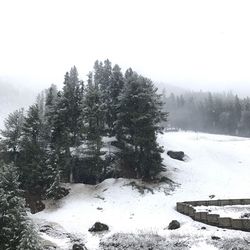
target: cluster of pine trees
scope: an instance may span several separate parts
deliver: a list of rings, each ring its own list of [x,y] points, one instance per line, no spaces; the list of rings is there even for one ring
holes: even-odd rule
[[[123,74],[118,65],[113,66],[109,60],[102,62],[96,61],[93,70],[88,74],[86,84],[79,79],[76,67],[71,68],[70,72],[65,73],[63,89],[58,91],[55,84],[39,95],[35,104],[31,105],[26,112],[22,109],[10,114],[5,122],[5,129],[1,131],[0,154],[6,164],[12,163],[17,169],[20,176],[19,180],[21,184],[20,188],[28,192],[34,193],[49,197],[57,195],[59,181],[68,182],[79,182],[95,184],[109,177],[118,177],[122,176],[149,179],[153,177],[162,170],[162,160],[161,155],[162,149],[156,142],[157,133],[161,131],[160,122],[166,119],[166,115],[162,110],[162,104],[160,96],[150,79],[144,77],[129,69]]]
[[[180,95],[171,94],[168,96],[164,95],[163,100],[164,98],[165,107],[169,112],[169,126],[186,130],[192,130],[213,133],[227,134],[231,135],[250,136],[250,99],[248,98],[240,99],[238,96],[231,93],[224,94],[200,92],[193,92]]]
[[[150,179],[162,170],[161,147],[157,144],[156,135],[163,129],[159,125],[166,118],[166,114],[162,110],[161,98],[151,80],[139,75],[130,68],[123,74],[118,64],[113,67],[109,59],[103,62],[96,61],[93,70],[88,74],[86,84],[79,79],[76,67],[71,68],[65,75],[63,89],[59,91],[55,85],[44,91],[39,95],[36,102],[26,111],[21,109],[11,113],[5,121],[5,128],[1,130],[0,147],[0,156],[2,160],[0,164],[0,249],[13,250],[40,250],[41,246],[36,232],[26,213],[24,197],[30,196],[35,194],[42,198],[50,198],[57,199],[61,197],[62,188],[60,182],[79,182],[95,184],[109,177],[130,177]]]

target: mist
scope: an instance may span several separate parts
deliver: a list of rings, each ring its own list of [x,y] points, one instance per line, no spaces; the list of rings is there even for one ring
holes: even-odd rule
[[[55,83],[61,89],[65,74],[75,64],[81,79],[85,80],[95,61],[109,58],[113,64],[119,64],[124,72],[129,66],[140,74],[150,78],[155,82],[161,91],[165,89],[169,92],[198,91],[227,92],[231,91],[242,97],[250,96],[250,46],[250,31],[248,27],[250,21],[248,1],[200,1],[195,0],[187,1],[172,1],[162,0],[156,1],[122,1],[108,0],[80,1],[76,0],[70,1],[37,1],[25,0],[21,2],[15,1],[1,1],[0,6],[0,23],[1,33],[0,52],[1,56],[0,65],[1,113],[7,113],[14,108],[25,106],[32,103],[36,95],[42,90]],[[9,96],[7,101],[4,97]]]
[[[0,67],[0,77],[7,77],[14,82],[18,81],[19,86],[27,86],[34,88],[48,87],[51,83],[60,84],[63,80],[63,76],[73,65],[77,66],[80,76],[84,79],[96,59],[103,60],[108,58],[114,63],[118,63],[124,69],[130,67],[157,82],[162,82],[190,89],[221,91],[233,90],[242,93],[249,92],[250,69],[250,32],[248,26],[250,19],[248,11],[249,1],[172,1],[161,0],[157,1],[117,1],[111,0],[105,1],[37,1],[25,0],[21,1],[5,1],[0,4],[1,41],[0,52],[1,56]]]

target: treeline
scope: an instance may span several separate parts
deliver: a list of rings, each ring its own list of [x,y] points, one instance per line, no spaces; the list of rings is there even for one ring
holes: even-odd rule
[[[157,144],[156,136],[162,129],[159,124],[166,119],[166,115],[162,110],[162,102],[151,80],[139,75],[131,69],[127,70],[124,75],[118,65],[112,66],[108,59],[103,62],[96,61],[85,83],[79,79],[76,67],[71,68],[65,75],[63,89],[58,91],[55,85],[44,91],[39,95],[36,102],[26,112],[22,109],[17,110],[9,115],[5,122],[5,128],[1,131],[0,148],[0,156],[2,160],[0,164],[0,249],[13,250],[38,250],[42,249],[41,243],[34,227],[27,216],[24,197],[28,198],[34,195],[44,198],[60,199],[66,190],[61,186],[61,182],[84,183],[95,184],[109,177],[127,177],[151,179],[155,177],[162,169],[161,147]]]
[[[162,110],[162,102],[151,80],[140,75],[129,68],[124,75],[118,65],[113,66],[108,59],[103,62],[96,61],[92,71],[88,74],[86,83],[79,79],[76,67],[71,68],[65,75],[63,89],[58,91],[54,84],[38,96],[37,101],[26,112],[22,109],[10,114],[5,123],[5,128],[1,132],[1,157],[5,163],[13,163],[17,169],[20,176],[21,189],[48,197],[57,197],[59,182],[78,182],[94,184],[110,177],[129,177],[150,179],[162,170],[162,160],[161,155],[162,149],[156,142],[157,133],[161,131],[160,122],[166,119],[166,115]]]
[[[231,94],[233,93],[222,94],[206,92],[192,92],[179,95],[174,95],[173,93],[169,95],[164,94],[163,98],[165,105],[165,109],[169,110],[169,121],[168,126],[179,129],[188,130],[192,130],[204,132],[244,136],[250,137],[250,99],[248,98],[241,99],[236,95]]]

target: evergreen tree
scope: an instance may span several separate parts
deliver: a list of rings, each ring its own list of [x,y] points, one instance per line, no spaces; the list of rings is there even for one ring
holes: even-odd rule
[[[27,218],[26,218],[25,222],[25,226],[21,234],[20,241],[18,246],[16,250],[42,250],[43,248],[40,241],[38,234],[32,222]]]
[[[121,150],[119,154],[123,166],[133,171],[136,175],[136,177],[150,178],[156,175],[160,171],[162,170],[162,159],[160,154],[162,150],[157,143],[156,140],[157,133],[161,131],[160,122],[165,119],[166,115],[162,112],[161,108],[162,104],[160,100],[160,96],[156,94],[157,89],[153,85],[153,83],[149,79],[139,76],[130,69],[126,73],[126,81],[125,86],[120,96],[119,111],[118,116],[117,129],[118,133],[117,137]]]
[[[9,250],[15,250],[19,249],[25,250],[30,249],[35,250],[42,249],[39,246],[39,242],[36,234],[32,227],[30,227],[29,221],[26,214],[25,203],[24,199],[20,197],[23,195],[19,187],[18,176],[16,168],[12,165],[5,165],[1,162],[0,169],[0,233],[0,249]],[[29,229],[29,236],[25,232]],[[34,237],[30,238],[31,234]],[[26,246],[26,248],[21,246]]]
[[[54,117],[56,113],[57,94],[58,94],[57,88],[56,86],[52,84],[50,88],[46,91],[45,104],[44,118],[45,120],[46,134],[48,143],[50,146],[51,147],[52,136],[52,132],[53,124]]]
[[[46,91],[45,104],[44,120],[45,124],[44,136],[45,136],[47,143],[46,149],[47,149],[46,171],[45,175],[47,176],[47,184],[48,182],[46,193],[46,197],[52,198],[53,194],[57,197],[57,191],[54,191],[56,187],[56,189],[60,189],[60,187],[58,181],[58,176],[60,180],[59,161],[58,162],[59,157],[59,152],[55,149],[57,149],[56,145],[53,141],[53,137],[52,137],[54,126],[55,116],[56,118],[57,112],[56,108],[58,93],[57,88],[56,86],[52,84],[50,88]]]
[[[110,82],[110,94],[109,101],[110,99],[109,111],[110,131],[110,135],[113,136],[116,134],[115,128],[115,124],[117,120],[118,109],[119,101],[119,97],[122,90],[124,86],[124,78],[120,68],[117,64],[113,67],[112,72],[112,74]]]
[[[101,178],[103,163],[101,156],[102,154],[101,149],[103,144],[102,141],[102,123],[104,115],[102,108],[103,108],[101,101],[101,93],[98,85],[93,83],[92,77],[92,73],[89,73],[88,80],[88,84],[86,90],[83,106],[84,117],[85,131],[86,137],[85,141],[86,147],[84,151],[85,166],[87,169],[87,173],[88,179],[92,180],[92,182],[97,182]]]
[[[57,167],[56,171],[53,179],[53,182],[46,192],[46,196],[47,198],[51,198],[55,200],[57,200],[61,198],[61,192],[62,190],[60,184],[60,172]]]
[[[29,109],[24,121],[22,132],[21,153],[20,162],[19,160],[17,164],[21,172],[20,180],[24,189],[33,192],[43,193],[46,188],[47,182],[46,170],[47,154],[46,148],[47,146],[45,138],[44,140],[43,128],[43,124],[39,114],[38,104],[33,104]]]
[[[207,106],[207,129],[211,131],[212,132],[214,132],[215,128],[216,119],[215,118],[214,99],[213,96],[209,91],[208,95],[207,102],[206,108]]]
[[[242,113],[242,109],[240,101],[237,95],[236,95],[234,100],[233,107],[231,114],[232,114],[231,117],[232,117],[233,129],[232,133],[235,135],[236,135],[240,132],[238,130],[241,118]]]
[[[18,154],[19,154],[20,150],[21,135],[23,123],[24,121],[24,112],[22,108],[21,110],[17,110],[10,114],[7,118],[4,123],[5,129],[0,131],[0,132],[3,137],[1,143],[4,150],[5,156],[8,154],[7,159],[8,161],[12,161],[16,162]]]
[[[113,68],[111,63],[108,59],[103,62],[96,61],[94,67],[94,82],[99,88],[101,96],[101,100],[103,108],[104,116],[104,120],[102,125],[104,126],[107,135],[114,135],[114,124],[116,120],[117,112],[118,97],[124,85],[124,81],[122,73],[120,68],[117,64]]]
[[[239,126],[241,135],[246,136],[250,136],[250,110],[244,110],[242,113],[240,124]]]
[[[74,160],[71,154],[71,148],[75,148],[79,146],[82,140],[83,120],[82,105],[84,88],[83,87],[83,83],[78,79],[78,75],[76,67],[70,69],[70,73],[66,73],[64,83],[63,91],[58,93],[57,101],[55,107],[55,109],[52,133],[52,141],[55,149],[60,159],[60,163],[63,167],[63,173],[67,181],[74,182]]]

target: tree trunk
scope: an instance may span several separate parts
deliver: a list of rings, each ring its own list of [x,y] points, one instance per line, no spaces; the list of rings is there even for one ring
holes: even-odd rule
[[[69,181],[70,183],[74,183],[73,168],[73,166],[71,160],[70,148],[68,146],[66,149],[66,158],[67,156],[66,164],[66,168],[69,169]]]

